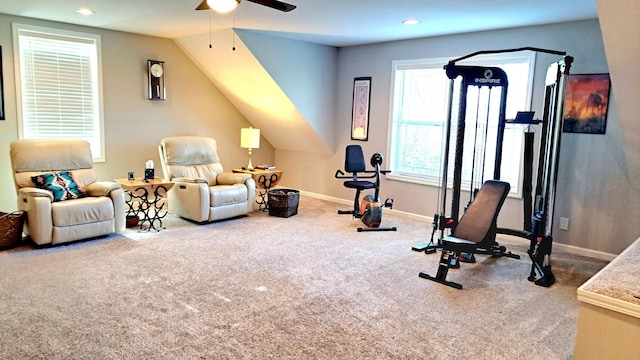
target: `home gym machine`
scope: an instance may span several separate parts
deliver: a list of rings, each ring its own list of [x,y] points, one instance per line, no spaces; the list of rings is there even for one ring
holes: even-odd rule
[[[537,174],[535,201],[534,205],[531,198],[533,159],[533,132],[525,132],[525,168],[523,184],[524,229],[521,231],[503,228],[496,229],[499,233],[528,238],[530,242],[528,254],[532,262],[531,270],[528,279],[538,285],[546,287],[550,286],[556,281],[551,269],[550,257],[553,239],[553,225],[557,179],[558,175],[560,147],[564,113],[563,113],[568,76],[574,59],[563,52],[553,52],[548,50],[544,52],[563,56],[560,60],[550,65],[547,70],[545,81],[545,94],[543,106],[543,117],[540,123],[542,129]],[[526,220],[528,215],[531,219],[530,224]]]
[[[542,128],[536,185],[535,204],[532,204],[533,131],[525,133],[525,142],[523,190],[524,223],[523,230],[497,228],[495,232],[526,238],[531,242],[527,252],[533,264],[528,279],[541,286],[551,286],[555,281],[550,262],[552,242],[552,227],[564,102],[567,78],[573,59],[564,52],[529,47],[514,49],[476,52],[450,61],[443,67],[449,80],[448,86],[446,114],[441,175],[438,198],[438,210],[433,219],[431,241],[413,246],[412,250],[434,253],[441,245],[446,232],[455,227],[460,217],[462,174],[463,168],[470,168],[469,205],[485,180],[485,165],[493,164],[493,179],[499,180],[502,161],[504,130],[508,123],[535,125],[540,124]],[[522,51],[526,50],[562,56],[560,60],[549,66],[545,82],[545,94],[542,120],[536,121],[530,115],[525,121],[521,115],[509,123],[505,118],[508,81],[505,71],[497,67],[469,66],[456,65],[460,61],[479,55]],[[453,158],[453,177],[451,193],[451,206],[447,207],[450,144],[455,143]],[[473,126],[475,130],[471,152],[464,153],[466,126]],[[453,106],[456,78],[459,84],[457,109]],[[470,258],[461,257],[460,261],[474,261],[472,253]],[[453,112],[457,113],[457,122],[453,124]],[[439,230],[438,240],[433,240]],[[475,102],[468,100],[475,96]]]

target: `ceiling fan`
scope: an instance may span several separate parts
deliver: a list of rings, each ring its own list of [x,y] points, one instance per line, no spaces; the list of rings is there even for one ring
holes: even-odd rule
[[[229,12],[235,9],[242,0],[203,0],[202,3],[194,10],[207,10],[212,9],[219,12]],[[276,0],[246,0],[251,2],[272,8],[280,11],[287,12],[294,10],[296,6]]]

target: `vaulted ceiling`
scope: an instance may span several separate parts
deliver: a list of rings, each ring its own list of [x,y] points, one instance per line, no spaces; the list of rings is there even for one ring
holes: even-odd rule
[[[236,10],[227,14],[211,13],[211,23],[208,11],[194,11],[202,0],[111,0],[107,1],[87,0],[0,0],[0,12],[8,14],[150,35],[174,39],[209,32],[211,26],[212,30],[235,28],[277,32],[282,36],[326,45],[343,46],[403,39],[506,28],[596,18],[597,14],[595,0],[482,0],[450,0],[446,1],[424,0],[284,0],[298,7],[294,10],[286,13],[247,1],[242,1]],[[90,16],[79,15],[74,9],[86,7],[96,12]],[[422,23],[412,26],[402,25],[401,21],[411,18],[418,19]]]
[[[339,47],[415,38],[597,18],[596,0],[483,0],[416,1],[412,0],[284,0],[298,7],[290,12],[282,12],[245,0],[232,12],[223,15],[209,10],[195,11],[201,0],[30,0],[26,1],[0,0],[0,13],[155,36],[174,39],[252,125],[263,129],[263,136],[277,149],[325,153],[333,151],[335,141],[333,133],[334,106],[332,97],[336,79],[305,79],[316,88],[295,89],[283,83],[288,80],[277,77],[279,62],[290,68],[300,68],[305,62],[291,62],[295,56],[285,56],[263,46],[256,36],[273,35],[270,39],[289,39],[288,48],[304,47],[304,53],[314,53],[319,60],[306,74],[318,73],[317,68],[327,69],[335,65],[335,54],[330,51]],[[94,13],[88,16],[77,14],[77,8],[90,8]],[[407,19],[417,19],[421,23],[409,26],[401,23]],[[213,58],[208,47],[211,42],[217,50]],[[267,58],[276,55],[281,57],[268,64]],[[306,94],[305,100],[295,96],[300,93]],[[304,86],[305,82],[299,81],[297,86]],[[303,44],[317,46],[312,49]],[[235,36],[231,29],[238,29]]]

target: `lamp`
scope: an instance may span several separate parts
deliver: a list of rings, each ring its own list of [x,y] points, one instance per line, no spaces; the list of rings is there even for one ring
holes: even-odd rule
[[[252,149],[257,149],[260,145],[260,130],[250,127],[248,128],[241,128],[241,148],[248,148],[249,162],[247,168],[249,170],[254,170],[251,159],[252,153]]]
[[[240,2],[239,0],[203,0],[201,4],[195,10],[203,10],[212,9],[217,12],[222,13],[227,13],[233,10],[237,7]]]

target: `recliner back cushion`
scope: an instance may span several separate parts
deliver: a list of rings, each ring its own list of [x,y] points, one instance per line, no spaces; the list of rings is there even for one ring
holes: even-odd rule
[[[36,187],[30,177],[57,171],[70,171],[76,183],[81,188],[97,180],[93,165],[93,161],[89,143],[83,140],[15,140],[10,145],[10,153],[15,183],[18,188],[27,187]]]
[[[169,174],[165,174],[169,179],[181,177],[194,178],[203,178],[207,180],[210,186],[216,185],[216,176],[224,171],[217,153],[217,144],[215,140],[208,137],[186,136],[180,137],[169,137],[162,140],[162,146],[164,150],[164,155],[166,159],[166,164]]]

